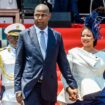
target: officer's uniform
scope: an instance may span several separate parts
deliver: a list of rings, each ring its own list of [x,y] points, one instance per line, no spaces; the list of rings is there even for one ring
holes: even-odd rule
[[[16,100],[14,90],[14,68],[16,55],[15,51],[15,47],[14,49],[11,45],[6,46],[8,47],[2,49],[0,52],[0,70],[2,77],[2,85],[5,87],[5,91],[4,91],[1,103],[1,105],[19,105]],[[8,34],[9,32],[13,33],[8,35],[13,35],[18,36],[18,34],[20,33],[14,32],[18,30],[19,31],[26,29],[25,28],[23,25],[16,23],[17,24],[13,24],[9,26],[5,29],[5,33]]]

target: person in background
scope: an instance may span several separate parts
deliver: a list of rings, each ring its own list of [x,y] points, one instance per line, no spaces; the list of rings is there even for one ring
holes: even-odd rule
[[[72,21],[72,22],[79,23],[83,23],[84,22],[80,17],[78,9],[78,0],[54,0],[53,7],[52,8],[52,12],[70,12],[71,13]]]
[[[101,38],[99,30],[100,30],[99,25],[101,21],[102,18],[101,17],[99,18],[97,13],[95,10],[90,16],[86,17],[85,24],[85,25],[82,31],[81,36],[81,42],[83,46],[81,48],[77,47],[69,50],[67,56],[72,73],[77,82],[78,86],[78,100],[75,102],[70,104],[69,100],[68,103],[66,97],[67,96],[61,98],[59,98],[62,94],[65,94],[64,90],[58,95],[58,101],[63,104],[64,103],[66,103],[66,105],[105,105],[105,79],[104,75],[105,69],[105,52],[101,51],[100,51],[95,48],[97,44],[97,41]],[[64,78],[62,78],[65,89],[67,86],[67,84]]]
[[[68,86],[67,91],[71,100],[76,100],[77,98],[77,86],[76,82],[73,77],[71,73],[64,49],[64,47],[62,39],[61,34],[48,27],[48,22],[51,16],[48,6],[44,4],[40,4],[38,5],[37,5],[34,11],[34,20],[35,24],[33,26],[21,33],[20,34],[17,47],[17,54],[15,66],[15,71],[14,76],[15,81],[14,83],[16,96],[18,103],[20,103],[24,100],[25,105],[55,105],[57,94],[57,77],[56,68],[56,64],[57,62],[64,77],[65,77],[68,84]]]
[[[0,75],[2,83],[2,85],[0,95],[3,95],[1,96],[0,96],[2,99],[1,98],[1,103],[0,105],[19,105],[16,100],[15,94],[14,91],[14,69],[16,54],[16,50],[17,42],[20,31],[24,30],[25,29],[24,25],[23,25],[19,23],[15,23],[13,24],[12,24],[6,27],[6,29],[4,31],[7,36],[7,38],[9,45],[7,47],[3,48],[2,49],[0,52]]]
[[[90,7],[90,12],[91,12],[96,9],[100,7],[101,7],[105,8],[105,0],[91,0]]]
[[[70,5],[68,5],[68,7],[71,13],[71,17],[73,22],[76,23],[84,23],[84,22],[83,18],[82,20],[79,14],[78,4],[78,0],[70,0],[69,3],[70,1]]]
[[[92,0],[90,6],[90,13],[94,11],[95,11],[99,14],[98,15],[102,17],[103,19],[101,23],[104,23],[105,21],[105,17],[104,19],[105,15],[105,0]]]

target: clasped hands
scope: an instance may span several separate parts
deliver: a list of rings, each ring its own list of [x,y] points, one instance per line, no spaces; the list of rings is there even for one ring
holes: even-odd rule
[[[69,87],[66,89],[66,90],[69,95],[69,99],[72,101],[76,101],[78,98],[78,93],[77,89],[73,89]]]

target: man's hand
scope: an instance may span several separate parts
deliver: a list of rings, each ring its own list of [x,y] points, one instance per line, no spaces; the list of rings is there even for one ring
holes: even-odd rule
[[[16,99],[19,104],[22,105],[23,101],[22,92],[18,91],[20,92],[16,92]]]
[[[77,89],[72,89],[69,87],[65,90],[67,91],[69,95],[69,99],[72,101],[76,101],[78,97],[78,93]]]

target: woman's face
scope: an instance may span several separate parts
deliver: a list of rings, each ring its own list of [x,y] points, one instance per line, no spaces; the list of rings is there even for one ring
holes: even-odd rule
[[[81,41],[83,45],[83,47],[93,47],[94,39],[93,34],[89,29],[85,28],[82,32]]]

